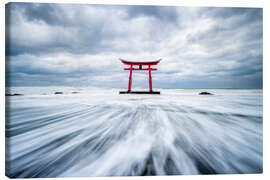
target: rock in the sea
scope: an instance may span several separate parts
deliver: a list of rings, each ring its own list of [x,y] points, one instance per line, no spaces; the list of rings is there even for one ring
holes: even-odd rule
[[[24,94],[20,94],[17,93],[13,94],[5,94],[5,96],[22,96]]]
[[[205,92],[200,92],[199,95],[214,95],[212,93],[204,91]]]
[[[56,92],[53,94],[63,94],[63,92]]]

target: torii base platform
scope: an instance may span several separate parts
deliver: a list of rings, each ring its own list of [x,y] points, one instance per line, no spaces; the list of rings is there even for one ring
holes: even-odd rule
[[[160,92],[158,91],[120,91],[119,94],[160,94]]]

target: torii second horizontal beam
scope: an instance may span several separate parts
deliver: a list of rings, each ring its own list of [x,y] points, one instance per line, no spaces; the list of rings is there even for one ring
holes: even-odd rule
[[[141,68],[143,69],[135,68],[124,68],[124,70],[148,70],[146,71],[152,70],[150,71],[158,70],[155,68]]]

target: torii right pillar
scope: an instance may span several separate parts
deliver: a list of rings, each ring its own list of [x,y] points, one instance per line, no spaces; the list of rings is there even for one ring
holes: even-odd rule
[[[131,66],[128,68],[124,68],[124,70],[128,70],[130,71],[129,76],[128,90],[126,91],[121,91],[118,93],[123,94],[159,94],[161,93],[157,91],[153,91],[152,86],[152,80],[151,71],[158,70],[155,68],[151,68],[152,65],[157,65],[161,60],[161,59],[154,61],[148,62],[144,62],[128,61],[121,59],[119,60],[121,60],[123,64]],[[149,72],[149,91],[131,91],[132,83],[132,71],[145,71],[145,70]],[[147,66],[147,68],[143,68],[143,66]],[[139,66],[136,68],[134,68],[134,66]]]

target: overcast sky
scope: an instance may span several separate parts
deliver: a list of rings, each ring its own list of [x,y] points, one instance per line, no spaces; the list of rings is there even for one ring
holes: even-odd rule
[[[151,60],[162,58],[161,64],[157,65],[158,71],[153,72],[153,87],[162,88],[262,88],[262,8],[222,8],[190,7],[156,6],[138,6],[57,4],[17,3],[9,3],[6,7],[6,69],[7,85],[16,86],[82,86],[126,88],[128,84],[128,72],[123,70],[124,66],[118,58],[133,60],[139,59]],[[133,77],[134,81],[133,87],[141,87],[148,88],[148,77],[147,72],[135,72]]]

